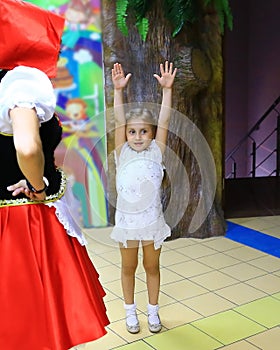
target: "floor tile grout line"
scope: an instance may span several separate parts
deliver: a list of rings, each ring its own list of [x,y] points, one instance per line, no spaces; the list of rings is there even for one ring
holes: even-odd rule
[[[262,277],[268,275],[269,273],[268,274],[265,270],[264,273],[260,275],[251,277],[245,280],[239,280],[237,279],[237,281],[244,283],[245,283],[259,277]],[[229,274],[223,271],[221,272],[222,271],[218,271],[228,276],[228,277],[235,278],[236,280],[236,277],[233,277]]]
[[[256,349],[263,350],[263,349],[256,345],[252,343],[246,339],[246,342],[255,347]]]
[[[223,347],[226,346],[231,345],[238,342],[242,340],[245,340],[249,337],[244,337],[237,340],[232,343],[223,343],[219,340],[213,336],[209,334],[205,331],[196,326],[192,323],[189,323],[198,330],[202,332],[212,338],[217,341],[223,345]],[[265,328],[265,329],[250,335],[250,337],[261,333],[270,329],[271,328],[264,327],[266,326],[260,325]],[[235,311],[231,309],[226,311]],[[241,316],[245,317],[244,315],[240,314]],[[253,321],[254,323],[258,324],[257,322]],[[220,348],[216,348],[214,349],[218,349]],[[251,318],[250,321],[252,321]],[[194,322],[196,322],[195,320]]]
[[[203,330],[198,327],[196,327],[193,323],[189,323],[190,327],[191,326],[200,332],[206,335],[219,343],[223,346],[225,346],[225,344],[221,342],[221,341],[217,339],[213,336],[209,334]]]
[[[240,341],[245,341],[245,342],[250,344],[251,345],[256,349],[262,350],[264,349],[260,348],[254,344],[250,343],[247,339],[249,338],[245,338],[245,339],[235,341],[232,343],[228,345],[238,344]],[[223,345],[223,346],[212,350],[218,350],[223,349],[225,345]],[[254,336],[253,334],[252,336]]]
[[[274,293],[270,296],[273,298],[279,301],[280,301],[280,293],[278,292],[279,293]],[[279,297],[274,296],[276,295],[279,294]]]
[[[222,344],[224,346],[228,345],[221,343],[218,339],[217,339],[202,330],[194,325],[193,322],[194,322],[198,321],[202,319],[206,319],[213,316],[218,315],[224,312],[229,311],[233,311],[238,314],[257,324],[258,324],[263,327],[267,330],[274,328],[275,328],[275,326],[271,327],[267,327],[267,326],[261,324],[255,320],[248,317],[235,310],[233,309],[235,308],[230,308],[230,309],[220,312],[214,314],[206,317],[202,315],[201,314],[202,318],[200,319],[200,318],[194,321],[187,323],[171,328],[167,329],[163,332],[167,332],[179,327],[190,325],[194,327],[198,330]],[[237,307],[249,304],[255,301],[257,301],[268,297],[266,296],[244,304],[240,305],[237,306]],[[149,337],[153,336],[154,335],[150,335],[148,336],[140,339],[144,340]],[[255,335],[264,332],[264,330],[261,331],[254,334]],[[248,338],[243,338],[238,340],[238,341],[247,339]],[[189,308],[197,313],[199,313],[195,310],[194,310],[187,306]],[[176,301],[181,304],[183,304],[179,301]],[[132,342],[128,342],[129,345]],[[234,343],[232,343],[228,344],[229,345]],[[186,306],[185,304],[182,305]],[[123,340],[127,341],[126,339]]]
[[[199,321],[201,319],[197,319],[197,320],[177,326],[173,328],[168,329],[168,328],[163,332],[166,332],[171,331],[176,328],[189,325],[195,328],[199,331],[203,333],[214,340],[221,344],[222,347],[216,348],[214,349],[220,349],[225,346],[234,344],[242,340],[246,340],[248,338],[241,338],[236,341],[232,343],[225,344],[223,343],[219,340],[193,324],[193,322]],[[246,318],[255,323],[265,328],[266,329],[261,331],[250,335],[250,337],[261,333],[268,330],[275,328],[275,326],[274,326],[271,328],[269,328],[247,317],[246,316],[235,311],[235,312]],[[146,341],[144,340],[154,335],[149,335],[149,336],[141,338],[142,339],[137,339],[135,342],[141,340]],[[124,339],[127,343],[127,345],[133,343],[133,342],[128,342],[126,341],[128,340]],[[213,316],[212,314],[211,316],[205,317],[203,317],[203,319],[206,318]],[[231,310],[226,310],[229,311],[234,311],[233,309],[229,309]],[[115,348],[112,349],[118,349],[119,347]],[[149,342],[148,345],[150,346]],[[254,344],[251,345],[255,346]],[[221,313],[216,313],[219,314]]]
[[[142,338],[136,340],[131,342],[127,341],[128,340],[124,338],[113,330],[114,329],[109,328],[109,326],[107,326],[110,331],[116,335],[124,341],[127,343],[124,345],[119,346],[108,349],[109,350],[118,349],[123,346],[131,344],[140,340],[142,340]]]
[[[256,289],[256,291],[265,293],[267,297],[268,296],[271,294],[269,292],[265,292],[265,291],[255,287],[256,286],[250,286],[252,285],[245,283],[247,282],[242,282],[238,281],[240,282],[236,283],[236,285],[241,284],[245,284],[245,285],[254,289]],[[212,292],[214,292],[220,291],[228,287],[231,287],[235,285],[234,283],[234,285],[230,285],[225,287],[219,288]]]
[[[168,249],[176,252],[187,257],[189,261],[190,260],[195,260],[201,264],[205,265],[207,267],[212,269],[212,271],[218,271],[227,275],[227,273],[219,271],[227,267],[218,267],[214,268],[198,260],[204,257],[211,256],[216,253],[223,254],[232,258],[238,260],[237,262],[227,266],[232,266],[237,265],[240,263],[249,264],[249,265],[265,271],[265,275],[257,276],[259,277],[267,275],[271,275],[276,277],[280,277],[275,274],[279,270],[271,271],[264,270],[258,266],[249,263],[256,260],[262,258],[262,256],[246,260],[239,259],[226,253],[234,249],[242,247],[246,247],[260,251],[252,247],[247,246],[244,244],[240,244],[240,247],[233,247],[229,249],[225,250],[215,250],[215,253],[209,255],[197,257],[196,258],[190,257],[179,251],[176,250],[185,248],[183,247],[173,249],[169,248]],[[236,285],[238,283],[247,285],[250,287],[262,292],[266,294],[265,298],[270,296],[279,302],[279,299],[274,296],[276,293],[271,294],[260,289],[254,286],[249,285],[247,282],[257,277],[253,277],[245,281],[241,280],[236,280]],[[197,297],[192,295],[192,297],[180,300],[174,299],[170,294],[164,293],[166,296],[171,297],[173,302],[181,304],[187,307],[191,310],[202,316],[204,318],[211,317],[209,316],[205,317],[198,312],[187,305],[182,303],[183,300],[187,300]],[[170,264],[163,266],[163,268],[178,275],[178,277],[182,277],[183,280],[188,279],[188,277],[183,276],[179,273],[177,273],[169,269],[169,266],[174,266],[174,264]],[[215,290],[209,290],[208,287],[205,293],[197,295],[197,296],[209,293],[213,293],[217,295],[215,292],[224,288],[225,287]],[[263,298],[259,298],[252,301],[250,301],[244,304],[238,305],[235,302],[236,307],[248,304]],[[228,300],[228,299],[222,296],[218,295],[220,297],[232,303],[232,300]],[[143,337],[145,338],[137,339],[137,341],[144,341],[148,337]],[[272,256],[265,252],[262,252],[263,256]],[[207,246],[207,244],[201,243],[208,248],[213,249],[212,247]],[[115,296],[116,294],[109,289],[107,290]],[[178,327],[174,327],[166,330],[166,332],[173,329]],[[123,340],[128,344],[131,344],[125,339]],[[112,264],[112,261],[110,262],[102,257],[102,258]],[[235,308],[233,307],[227,310],[232,310]],[[200,243],[198,242],[194,242],[195,245]],[[254,322],[257,321],[247,318]],[[190,246],[194,246],[192,245],[187,245],[184,247]],[[113,264],[114,265],[119,266],[119,264]],[[247,315],[240,314],[245,317]],[[194,276],[199,276],[203,274],[201,274]],[[195,283],[194,280],[190,282]],[[167,283],[166,286],[171,283]],[[151,335],[147,336],[151,338]],[[140,282],[142,280],[139,278]],[[266,329],[271,329],[270,327]],[[263,327],[267,326],[262,325]],[[252,344],[253,346],[257,345]],[[205,287],[202,288],[206,289]],[[147,345],[151,346],[150,344]],[[200,287],[202,286],[198,285]],[[97,255],[100,256],[102,255]],[[165,304],[168,305],[170,304]],[[191,323],[186,323],[189,324]]]
[[[260,251],[260,250],[244,245],[240,246],[242,247],[236,248],[235,248],[236,250],[242,248],[251,249],[262,254],[261,258],[262,257],[267,256],[271,256],[268,254]],[[234,256],[235,259],[240,260],[242,262],[246,262],[246,263],[252,260],[260,258],[260,257],[255,258],[251,258],[247,260],[241,259]],[[229,251],[225,252],[224,254],[230,257],[233,257],[233,256],[227,253]],[[233,251],[232,249],[231,251]]]
[[[265,298],[263,297],[257,298],[247,302],[241,304],[237,304],[237,303],[231,300],[224,296],[219,295],[221,294],[216,293],[216,292],[221,290],[225,288],[222,288],[217,290],[213,293],[216,295],[220,297],[221,297],[227,301],[232,303],[236,305],[237,306],[233,306],[233,307],[229,309],[234,309],[232,308],[237,307],[245,305],[248,303],[249,303],[253,302],[262,298]],[[268,293],[265,297],[269,296]],[[267,294],[264,292],[263,292],[263,293]]]
[[[270,292],[266,291],[263,289],[261,289],[255,286],[253,286],[245,282],[243,283],[247,285],[250,287],[252,287],[258,290],[259,291],[260,291],[268,295],[270,295],[272,293],[274,294],[275,292]],[[274,276],[277,277],[280,279],[280,277],[278,276]]]
[[[270,327],[268,327],[262,324],[254,319],[251,318],[246,315],[243,314],[239,312],[235,309],[233,309],[231,310],[238,314],[255,323],[265,328],[265,330],[268,330],[273,328],[274,327],[276,326]],[[258,332],[257,334],[261,333],[262,332]],[[263,329],[262,333],[264,331]]]
[[[226,253],[231,252],[237,249],[244,248],[242,247],[254,249],[255,250],[261,252],[260,250],[256,249],[257,248],[250,247],[244,244],[238,243],[240,245],[237,247],[233,247],[232,249],[222,250],[215,250],[212,248],[210,248],[214,251],[213,253],[200,256],[195,256],[197,257],[190,256],[184,253],[180,252],[177,251],[178,249],[182,249],[185,247],[176,249],[177,254],[178,253],[187,257],[192,260],[195,259],[195,260],[207,257],[210,257],[218,253],[221,253],[226,255],[232,257],[232,256]],[[268,254],[264,252],[263,251],[264,255],[268,255]],[[241,261],[244,261],[237,258],[234,258]],[[202,245],[204,244],[202,243],[201,243]]]
[[[150,347],[152,348],[150,349],[156,350],[160,350],[156,348],[147,342],[148,341],[144,339],[146,339],[145,337],[143,340],[144,343]]]
[[[210,287],[206,287],[201,284],[197,283],[197,282],[192,280],[192,278],[189,279],[191,282],[197,284],[198,286],[207,290],[210,292],[215,292],[213,291],[217,290],[227,287],[234,286],[236,284],[240,283],[240,281],[232,277],[231,278],[235,280],[235,281],[222,287],[211,289],[208,288]],[[200,277],[203,275],[198,276]],[[218,270],[217,272],[219,272]],[[196,278],[195,276],[194,278]]]
[[[221,270],[225,269],[229,267],[235,266],[239,264],[245,264],[245,262],[243,261],[238,261],[238,262],[231,265],[220,268],[213,268],[203,262],[197,261],[199,263],[213,270],[213,271],[210,272],[214,272],[215,271],[220,272],[230,277],[235,278],[233,277],[227,273]],[[172,270],[168,267],[164,267],[171,272],[175,273],[182,277],[186,279],[200,276],[208,274],[210,271],[206,272],[198,273],[197,275],[187,276],[182,275],[177,272],[177,273],[173,270]],[[271,273],[270,272],[260,268],[253,265],[251,265],[251,266],[264,271],[264,275],[265,274]],[[243,281],[241,280],[236,280],[239,281]],[[256,277],[251,277],[254,278]],[[173,264],[172,266],[174,266]],[[262,276],[261,274],[260,276]]]
[[[241,245],[242,247],[244,245],[239,243],[240,242],[236,242],[232,240],[229,241],[231,241],[237,243],[239,246],[240,244],[240,246],[236,247],[237,246],[233,247],[230,247],[232,248],[220,250],[216,248],[216,249],[212,247],[208,247],[210,246],[208,245],[207,244],[202,242],[201,245],[206,246],[204,247],[211,248],[213,250],[214,250],[219,253],[223,253],[225,252],[232,251],[232,250],[240,248]],[[227,237],[223,236],[220,237],[226,239],[228,239],[229,240]]]
[[[233,266],[237,265],[243,261],[241,260],[236,259],[238,258],[233,258],[237,260],[237,262],[235,262],[227,266],[223,267],[217,267],[219,268],[213,267],[207,264],[202,261],[198,260],[199,259],[203,258],[205,257],[200,257],[202,258],[195,259],[202,264],[203,264],[208,267],[213,269],[214,270],[219,270],[223,268],[230,267],[228,266]],[[229,257],[229,255],[225,254],[222,252],[218,253],[221,254],[225,256],[225,257]]]
[[[260,269],[264,269],[262,270],[266,271],[267,274],[272,274],[276,272],[280,271],[280,268],[274,271],[269,271],[255,265],[251,263],[252,261],[257,260],[257,259],[253,259],[249,261],[248,264],[252,266],[256,267]],[[261,258],[257,258],[259,259]]]
[[[107,287],[105,285],[104,289],[107,289],[109,293],[114,294],[112,295],[116,296],[116,299],[121,299],[122,301],[122,298],[118,295],[116,294]],[[113,300],[115,300],[114,298]]]
[[[216,296],[218,296],[236,305],[234,306],[233,306],[223,311],[220,311],[207,316],[206,316],[202,314],[198,311],[191,307],[183,303],[184,300],[190,300],[196,297],[194,297],[180,300],[174,299],[175,302],[182,305],[183,306],[185,306],[191,310],[198,314],[203,318],[207,318],[212,316],[217,315],[230,310],[235,311],[235,309],[241,306],[243,306],[251,304],[260,300],[265,299],[270,297],[274,299],[278,301],[280,301],[280,300],[275,297],[271,296],[273,295],[269,295],[250,301],[247,302],[239,305],[219,295]],[[165,304],[164,306],[172,305],[174,303],[167,303],[169,304]],[[240,314],[246,317],[246,316],[240,313],[238,314]],[[257,321],[253,320],[251,321],[253,321],[257,323]],[[265,327],[267,326],[261,325]],[[201,318],[197,319],[200,320],[200,319]]]

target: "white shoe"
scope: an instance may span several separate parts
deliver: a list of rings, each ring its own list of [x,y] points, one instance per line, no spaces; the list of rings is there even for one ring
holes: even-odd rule
[[[162,327],[161,321],[158,313],[159,309],[159,308],[158,304],[154,305],[148,304],[148,327],[151,333],[157,333],[161,331]]]
[[[124,307],[126,311],[126,328],[128,332],[134,334],[139,333],[140,329],[140,325],[138,319],[136,311],[136,305],[135,303],[133,304],[124,304]]]

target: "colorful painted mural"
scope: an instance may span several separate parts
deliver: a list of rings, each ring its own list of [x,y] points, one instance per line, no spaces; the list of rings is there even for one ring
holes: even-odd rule
[[[66,171],[73,179],[75,194],[81,202],[83,223],[84,227],[102,227],[107,226],[108,220],[106,193],[106,183],[104,167],[106,160],[106,146],[104,110],[101,28],[100,24],[101,16],[100,0],[29,0],[31,3],[64,16],[66,20],[56,78],[52,80],[57,97],[57,111],[63,126],[63,140],[57,151],[56,156],[58,165],[63,165]]]

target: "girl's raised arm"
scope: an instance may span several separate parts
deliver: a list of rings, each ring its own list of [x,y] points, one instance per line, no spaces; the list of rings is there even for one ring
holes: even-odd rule
[[[123,70],[121,63],[115,63],[112,72],[112,80],[114,87],[114,107],[115,129],[115,148],[118,155],[120,152],[121,146],[125,143],[126,139],[125,129],[126,123],[124,110],[123,105],[123,89],[126,87],[131,76],[131,72],[125,76]]]
[[[154,76],[158,81],[162,88],[162,102],[159,116],[158,120],[158,124],[157,131],[155,139],[163,154],[164,153],[166,146],[169,125],[171,113],[172,97],[172,88],[175,77],[176,76],[177,68],[173,69],[173,63],[166,61],[164,65],[160,63],[160,70],[161,76],[154,74]]]

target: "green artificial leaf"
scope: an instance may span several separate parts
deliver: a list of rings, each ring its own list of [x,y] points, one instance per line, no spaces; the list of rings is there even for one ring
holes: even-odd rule
[[[142,39],[145,42],[149,28],[149,22],[146,15],[150,8],[154,5],[156,0],[116,0],[116,20],[117,26],[124,36],[128,36],[127,17],[133,15],[135,18],[135,24]],[[166,19],[170,22],[173,28],[172,36],[175,37],[182,29],[186,22],[193,23],[199,19],[200,3],[198,0],[162,0],[162,10]],[[204,0],[204,5],[206,6],[212,4],[217,12],[219,20],[220,28],[222,35],[224,32],[225,23],[231,30],[233,26],[233,19],[231,10],[229,4],[229,0]]]
[[[171,24],[174,28],[172,35],[173,37],[177,35],[180,31],[185,23],[188,22],[193,23],[197,19],[198,15],[197,5],[196,0],[164,0],[163,3],[164,13],[166,18]]]
[[[138,31],[143,41],[147,40],[146,39],[149,28],[149,22],[147,18],[141,18],[136,24]]]
[[[127,36],[128,34],[128,30],[126,22],[127,14],[128,2],[129,4],[128,0],[117,0],[116,3],[116,22],[117,26],[124,36]]]
[[[143,19],[150,8],[153,2],[154,1],[148,0],[130,0],[129,3],[129,7],[132,9],[135,14],[137,21]]]
[[[216,9],[219,20],[221,33],[223,34],[224,32],[225,23],[226,21],[227,26],[231,31],[233,27],[233,18],[230,6],[229,5],[229,1],[227,0],[205,0],[205,5],[209,5],[212,1],[214,5],[215,10]]]
[[[124,36],[128,36],[128,29],[126,20],[129,12],[129,15],[133,14],[136,20],[136,24],[135,24],[142,39],[145,42],[149,27],[149,23],[147,18],[145,18],[145,14],[149,9],[151,7],[152,1],[144,0],[116,0],[116,22],[117,26]]]
[[[150,8],[152,4],[152,0],[130,0],[129,3],[129,7],[132,11],[135,16],[136,20],[136,26],[141,37],[144,42],[146,39],[149,28],[149,22],[147,18],[145,16],[147,12]]]

